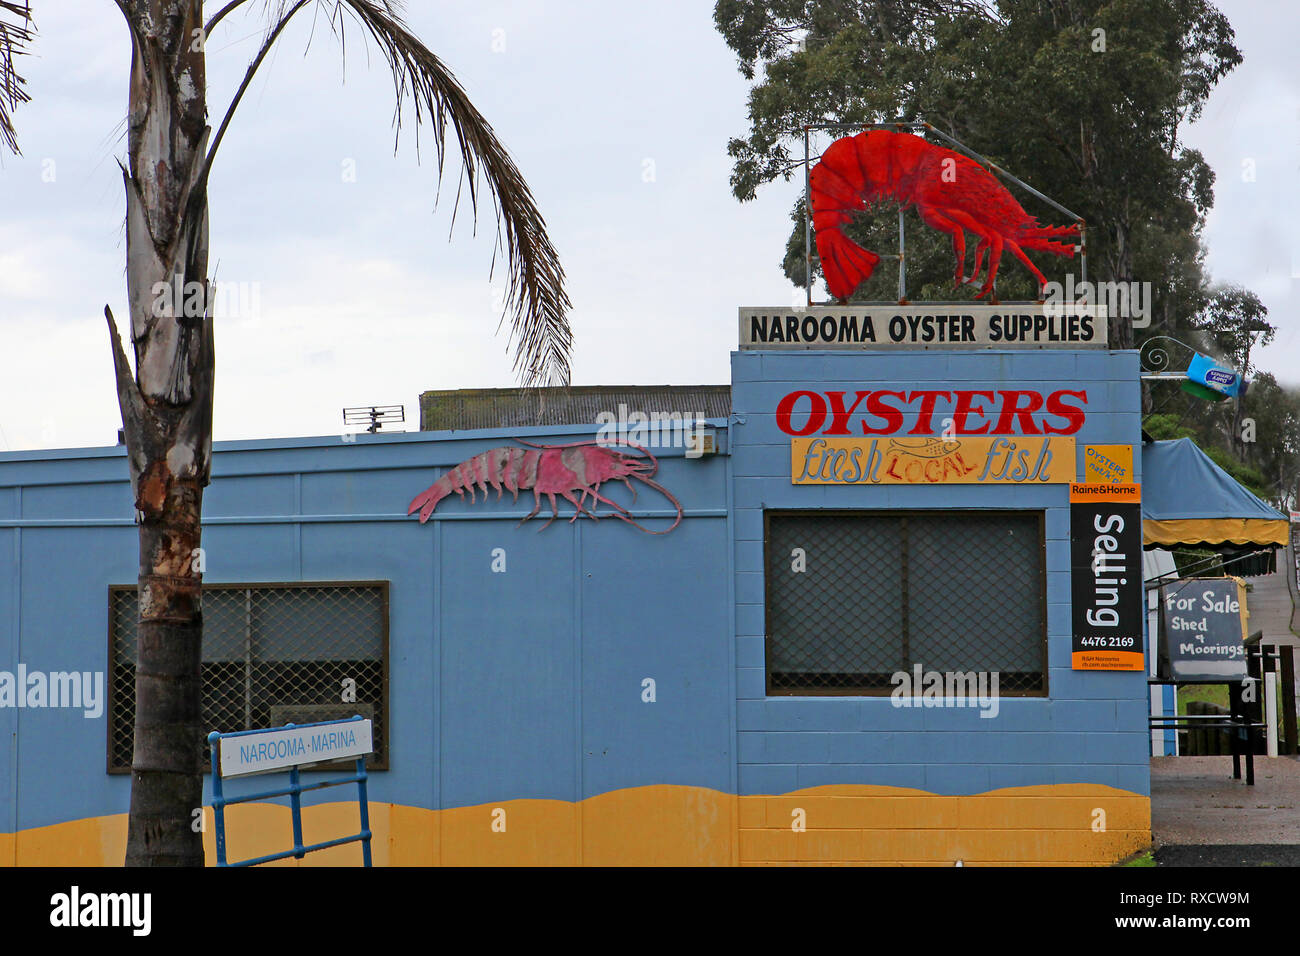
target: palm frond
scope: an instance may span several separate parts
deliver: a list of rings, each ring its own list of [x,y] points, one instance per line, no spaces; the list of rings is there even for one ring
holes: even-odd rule
[[[14,68],[15,57],[25,54],[24,47],[32,38],[30,7],[25,0],[21,4],[15,0],[0,0],[0,141],[15,154],[20,154],[15,129],[12,122],[12,113],[22,104],[28,102],[30,98],[25,89],[25,80]]]
[[[427,122],[435,139],[438,179],[441,184],[446,156],[445,135],[450,125],[460,152],[462,169],[457,191],[458,206],[462,185],[467,186],[472,213],[477,217],[481,175],[485,179],[496,209],[498,253],[504,248],[508,273],[503,321],[510,315],[515,370],[524,385],[569,383],[572,336],[567,315],[572,306],[564,289],[564,272],[530,188],[511,157],[449,69],[403,24],[397,0],[315,0],[346,53],[345,14],[349,15],[376,44],[390,67],[396,101],[392,124],[399,137],[408,96],[414,105],[417,147],[420,127]],[[265,41],[212,146],[215,153],[231,113],[261,60],[286,22],[306,4],[300,0],[264,0],[264,9],[272,15]]]

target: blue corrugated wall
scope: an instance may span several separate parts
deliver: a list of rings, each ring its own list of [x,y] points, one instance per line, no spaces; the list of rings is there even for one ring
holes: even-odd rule
[[[715,422],[721,453],[693,461],[665,449],[658,479],[681,500],[686,517],[670,535],[648,535],[615,519],[567,521],[572,507],[561,502],[561,519],[539,532],[546,513],[517,529],[533,500],[444,501],[426,526],[404,513],[409,500],[454,464],[517,436],[554,445],[590,437],[595,429],[532,429],[221,443],[204,506],[205,582],[390,581],[390,768],[373,775],[371,800],[381,804],[437,811],[531,798],[571,803],[619,790],[633,796],[594,810],[561,851],[536,842],[504,860],[628,859],[627,834],[653,862],[657,846],[678,840],[668,859],[755,862],[791,860],[1018,860],[1107,862],[1150,839],[1146,674],[1071,671],[1068,485],[796,486],[790,482],[790,436],[776,425],[775,406],[791,390],[874,389],[1087,389],[1086,419],[1075,438],[1079,472],[1087,443],[1141,444],[1136,353],[1043,351],[906,353],[734,353],[732,420]],[[1045,513],[1049,697],[1002,699],[996,720],[981,719],[977,708],[895,708],[889,698],[765,696],[763,509],[1024,508]],[[135,581],[137,540],[122,448],[0,454],[0,669],[107,671],[108,586]],[[105,773],[107,719],[86,719],[79,711],[0,708],[0,835],[127,811],[130,777]],[[847,784],[858,786],[851,811],[825,793],[792,797],[824,835],[790,833],[790,808],[744,798]],[[418,842],[436,824],[408,818],[401,833],[415,859],[477,859],[494,847],[460,842],[454,852]],[[1109,838],[1097,838],[1090,813],[1103,803],[1122,824]],[[637,502],[663,528],[668,504],[646,487]],[[917,793],[971,798],[951,805],[927,804]],[[976,798],[988,790],[1046,787],[1048,791]],[[571,826],[559,815],[520,840]],[[490,570],[497,548],[506,551],[506,573]],[[894,813],[909,837],[891,843]],[[655,681],[655,702],[642,700],[645,679]],[[889,788],[893,803],[862,785]],[[732,805],[708,795],[741,794]],[[936,423],[953,408],[939,401]]]
[[[997,788],[1063,783],[1095,783],[1149,795],[1146,674],[1071,671],[1069,486],[941,485],[921,486],[791,485],[789,435],[778,428],[774,413],[781,398],[794,390],[916,389],[1087,389],[1086,422],[1075,436],[1079,475],[1085,443],[1130,443],[1140,482],[1140,402],[1137,353],[1043,350],[906,353],[733,352],[733,447],[735,546],[739,793],[781,793],[829,784],[873,784],[920,789],[939,794],[974,794]],[[1023,508],[1045,510],[1050,697],[1002,699],[996,720],[981,719],[977,708],[896,709],[888,698],[765,697],[763,510],[793,508]],[[934,416],[935,426],[952,412],[953,402],[939,399]],[[914,414],[904,417],[904,431],[916,424]]]
[[[533,499],[444,500],[426,526],[405,515],[406,504],[448,467],[509,439],[498,432],[461,432],[218,443],[204,507],[205,582],[388,580],[390,585],[390,769],[373,775],[371,800],[433,809],[528,797],[573,801],[611,790],[656,782],[732,790],[734,725],[728,551],[728,461],[724,454],[688,461],[679,449],[661,450],[659,480],[682,501],[686,517],[669,535],[648,535],[615,519],[568,521],[572,507],[560,501],[561,519],[539,531],[550,509],[518,528]],[[123,450],[110,448],[0,454],[0,669],[107,671],[108,586],[136,580],[137,540]],[[127,811],[130,776],[106,774],[106,717],[87,720],[79,710],[0,708],[0,833]],[[591,437],[592,431],[533,428],[510,432],[537,442],[558,444]],[[635,508],[671,514],[669,504],[644,486]],[[656,703],[642,702],[642,679],[656,680]],[[506,573],[490,571],[495,548],[506,549]],[[626,502],[626,490],[602,491]]]

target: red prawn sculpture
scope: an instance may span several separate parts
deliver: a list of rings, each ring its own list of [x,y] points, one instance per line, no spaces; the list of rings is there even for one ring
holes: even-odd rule
[[[511,491],[516,502],[520,490],[533,490],[536,506],[519,524],[537,515],[541,507],[541,495],[547,495],[554,514],[539,530],[545,529],[558,515],[556,494],[572,503],[576,510],[570,522],[585,514],[595,520],[599,517],[583,506],[588,496],[615,509],[614,516],[650,534],[665,534],[677,527],[682,518],[682,507],[675,497],[651,477],[657,472],[658,461],[649,451],[633,443],[624,445],[642,453],[644,457],[626,454],[592,440],[557,446],[539,445],[519,439],[527,448],[500,446],[487,450],[451,468],[409,504],[408,515],[418,510],[420,523],[425,523],[441,500],[454,492],[462,498],[469,490],[471,503],[475,501],[475,486],[487,496],[488,486],[495,487],[499,501],[503,489]],[[655,531],[638,524],[627,509],[600,494],[600,486],[609,480],[622,481],[632,491],[632,501],[636,501],[636,489],[631,483],[632,477],[662,493],[676,509],[676,517],[670,528]]]
[[[1070,258],[1075,246],[1055,240],[1078,237],[1078,225],[1059,227],[1041,226],[985,168],[963,154],[930,143],[919,136],[885,130],[874,130],[839,139],[830,145],[810,174],[810,197],[817,248],[830,294],[843,303],[872,273],[880,257],[849,240],[842,230],[855,214],[884,199],[895,199],[905,208],[914,205],[924,223],[951,236],[956,263],[955,286],[977,283],[985,250],[989,253],[988,272],[977,298],[992,293],[1003,249],[1007,249],[1038,278],[1040,295],[1047,280],[1023,250],[1032,249]],[[979,236],[972,277],[964,278],[966,229]]]

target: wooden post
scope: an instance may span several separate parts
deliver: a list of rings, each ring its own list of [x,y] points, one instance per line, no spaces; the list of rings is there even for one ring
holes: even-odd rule
[[[1283,645],[1279,647],[1280,661],[1283,730],[1285,741],[1283,753],[1294,755],[1300,754],[1297,737],[1297,714],[1296,703],[1294,647],[1290,645]]]
[[[1249,701],[1243,700],[1243,711],[1247,720],[1252,723],[1263,722],[1263,648],[1261,644],[1247,645],[1247,666],[1248,674],[1254,681],[1253,700]],[[1247,732],[1247,747],[1251,753],[1255,753],[1255,741],[1253,732]]]

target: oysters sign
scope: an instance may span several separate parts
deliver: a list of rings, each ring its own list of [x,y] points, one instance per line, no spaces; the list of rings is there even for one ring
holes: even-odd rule
[[[1045,394],[1030,390],[878,390],[856,391],[789,392],[777,406],[776,425],[791,436],[791,480],[793,484],[957,484],[961,483],[1062,484],[1075,480],[1075,433],[1083,425],[1087,391],[1063,389]],[[939,400],[953,405],[940,427],[935,424]],[[915,420],[912,428],[904,433],[905,420]]]

